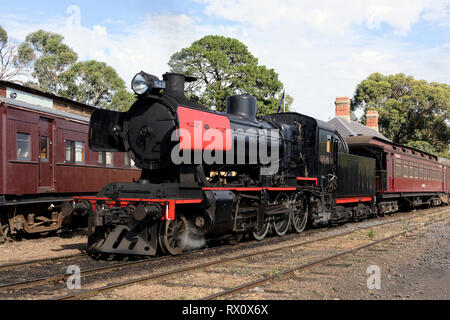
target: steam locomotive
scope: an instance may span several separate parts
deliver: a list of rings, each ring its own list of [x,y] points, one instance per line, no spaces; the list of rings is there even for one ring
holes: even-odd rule
[[[165,73],[162,80],[141,71],[133,78],[132,87],[139,98],[126,113],[99,109],[93,112],[90,123],[90,149],[99,152],[128,152],[142,172],[140,179],[133,183],[109,183],[94,197],[78,197],[74,199],[76,210],[87,210],[89,214],[89,228],[88,247],[91,252],[154,256],[160,249],[164,254],[178,255],[198,239],[222,239],[235,242],[247,234],[261,241],[270,231],[281,237],[291,230],[301,234],[308,223],[314,226],[322,226],[366,218],[381,212],[376,200],[376,188],[378,168],[377,159],[368,155],[363,156],[349,153],[349,146],[332,125],[295,112],[274,114],[262,118],[256,117],[257,109],[256,99],[249,95],[229,96],[226,101],[226,113],[211,110],[187,98],[184,91],[185,83],[196,80],[181,74]]]

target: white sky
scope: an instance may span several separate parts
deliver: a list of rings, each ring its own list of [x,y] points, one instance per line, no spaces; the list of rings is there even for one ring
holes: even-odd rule
[[[136,1],[130,3],[129,10],[114,11],[114,4],[111,4],[111,19],[96,19],[96,8],[84,1],[72,1],[76,7],[53,8],[51,4],[44,2],[39,12],[34,12],[24,4],[6,5],[0,14],[0,25],[6,29],[10,36],[22,41],[28,33],[41,29],[63,34],[66,42],[79,54],[81,60],[94,59],[106,62],[117,70],[128,85],[134,74],[142,70],[160,76],[168,70],[167,62],[172,54],[209,33],[237,38],[248,46],[253,55],[263,64],[279,73],[280,80],[285,84],[286,92],[294,97],[294,110],[326,121],[334,116],[334,101],[337,96],[352,96],[358,83],[374,72],[389,74],[402,72],[413,76],[417,79],[450,83],[450,0],[415,0],[305,1],[231,0],[225,1],[203,0],[172,3],[168,11],[158,1],[158,11],[143,5],[140,11]],[[115,14],[120,14],[121,19],[114,19]]]

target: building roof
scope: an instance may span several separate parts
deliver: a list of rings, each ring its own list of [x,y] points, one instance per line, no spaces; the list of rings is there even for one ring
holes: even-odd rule
[[[4,102],[5,103],[12,106],[15,106],[32,110],[57,116],[70,119],[81,121],[89,123],[90,120],[89,117],[86,117],[63,111],[40,106],[31,104],[13,99],[2,97],[0,97],[0,104]]]
[[[389,141],[389,139],[384,136],[380,133],[373,129],[353,121],[348,122],[344,120],[340,117],[335,117],[328,122],[334,125],[341,136],[345,137],[358,136],[372,136],[377,137],[381,139]]]
[[[435,159],[435,161],[438,161],[438,157],[436,155],[411,147],[403,145],[384,139],[377,136],[352,136],[345,139],[349,146],[364,146],[371,145],[385,148],[385,146],[389,145],[394,147],[393,150],[399,150],[410,153],[410,150],[414,154],[422,154],[422,158],[425,154],[429,159]],[[381,144],[377,143],[378,140]]]
[[[66,98],[59,96],[43,91],[30,87],[19,84],[19,83],[2,80],[0,80],[0,86],[11,87],[11,88],[32,93],[37,95],[54,99],[73,105],[77,105],[86,109],[90,109],[92,111],[96,109],[96,107],[95,107]]]

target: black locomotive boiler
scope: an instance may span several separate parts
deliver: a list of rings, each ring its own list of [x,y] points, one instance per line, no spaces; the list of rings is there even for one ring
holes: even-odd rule
[[[226,113],[210,110],[186,98],[184,91],[185,82],[194,80],[181,74],[165,73],[161,82],[157,77],[141,72],[133,78],[132,86],[138,97],[127,113],[96,109],[91,117],[89,145],[93,151],[128,152],[142,172],[140,179],[133,183],[112,183],[105,186],[96,197],[79,197],[75,199],[77,208],[85,208],[90,211],[89,234],[89,250],[96,252],[155,256],[159,247],[165,254],[178,255],[198,239],[238,239],[247,233],[260,241],[271,231],[281,237],[290,230],[301,233],[308,223],[319,226],[368,217],[376,213],[375,198],[375,159],[349,154],[348,146],[332,125],[298,113],[281,113],[258,118],[255,98],[248,95],[228,96]]]

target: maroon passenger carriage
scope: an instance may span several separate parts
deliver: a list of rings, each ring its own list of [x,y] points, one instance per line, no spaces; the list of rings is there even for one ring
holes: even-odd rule
[[[55,109],[43,107],[4,97],[0,98],[0,242],[11,236],[21,233],[43,233],[60,229],[63,223],[69,221],[74,211],[72,205],[73,195],[95,195],[103,185],[113,181],[131,182],[141,174],[125,153],[99,153],[88,150],[89,118]]]
[[[350,153],[376,159],[376,194],[379,213],[388,213],[397,211],[400,206],[409,207],[417,207],[423,205],[437,206],[444,202],[448,204],[448,196],[450,192],[450,168],[434,155],[409,147],[390,142],[377,137],[367,136],[354,136],[346,139]]]

